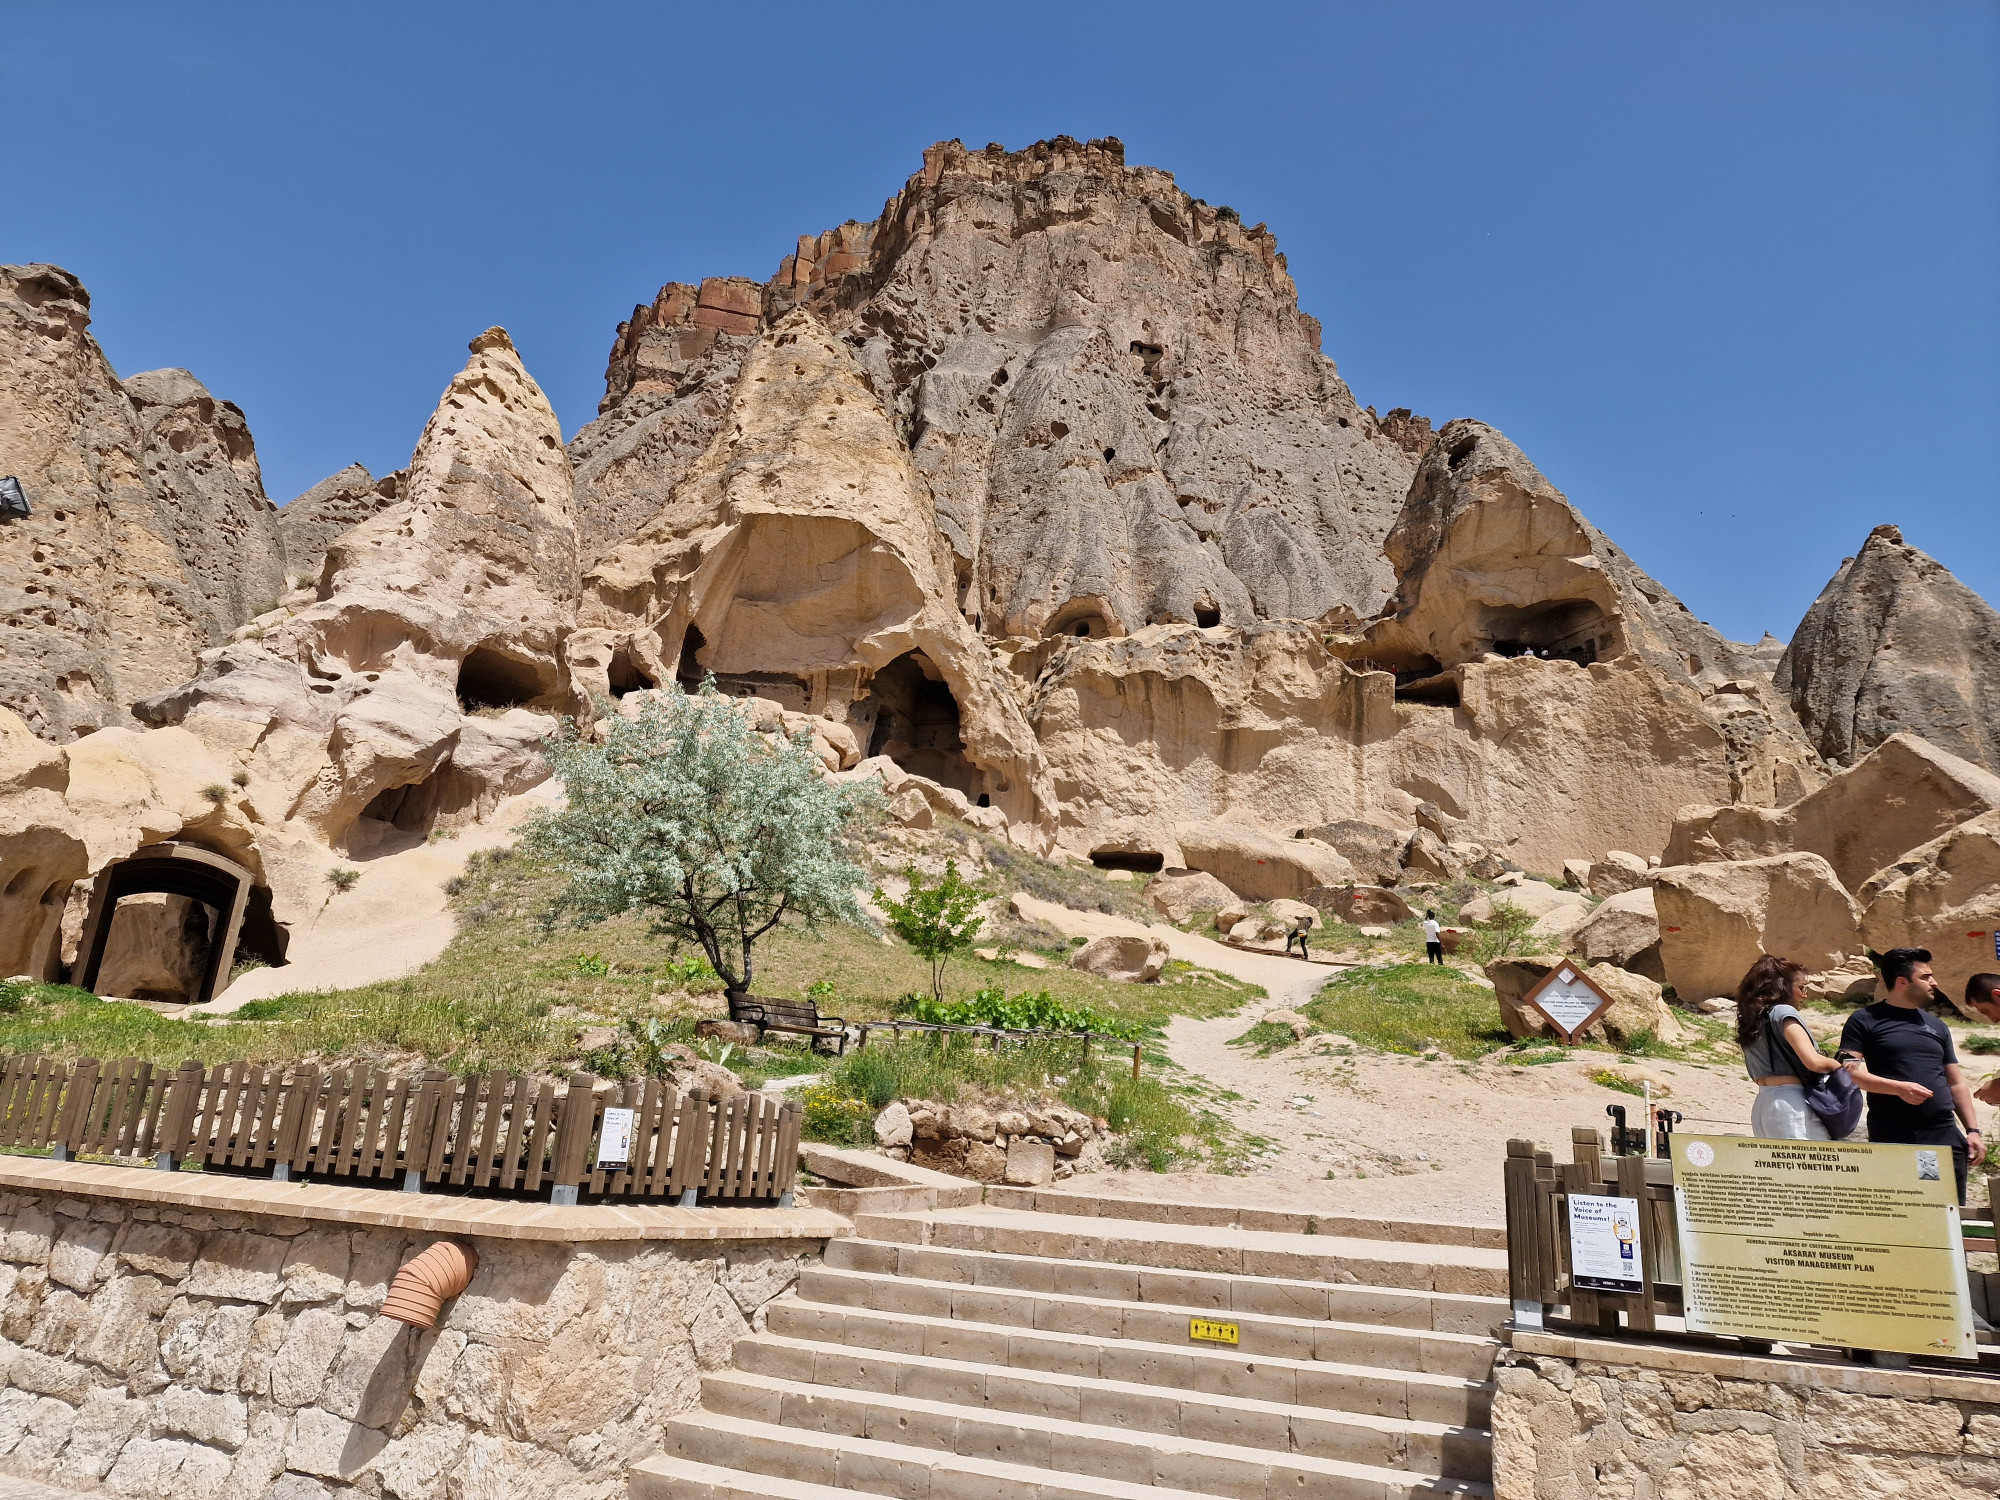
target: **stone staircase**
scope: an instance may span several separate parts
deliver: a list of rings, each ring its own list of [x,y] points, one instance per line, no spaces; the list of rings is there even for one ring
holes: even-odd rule
[[[1505,1255],[1488,1232],[1445,1226],[1328,1221],[1333,1233],[1244,1228],[1248,1211],[1227,1222],[1185,1224],[1169,1205],[989,1189],[1002,1202],[918,1212],[856,1213],[856,1237],[829,1243],[824,1263],[767,1309],[766,1328],[735,1345],[733,1369],[703,1377],[703,1407],[670,1422],[666,1451],[632,1470],[631,1500],[852,1500],[842,1490],[914,1500],[1160,1500],[1168,1494],[1236,1500],[1404,1500],[1408,1497],[1490,1496],[1490,1378],[1505,1299]],[[1190,1339],[1197,1318],[1235,1326],[1236,1346]],[[1217,1218],[1213,1205],[1186,1205],[1192,1217]]]

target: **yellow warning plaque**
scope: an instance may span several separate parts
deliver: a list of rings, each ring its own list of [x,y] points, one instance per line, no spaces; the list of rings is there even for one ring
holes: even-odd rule
[[[1231,1322],[1223,1322],[1199,1318],[1190,1318],[1190,1340],[1214,1342],[1234,1346],[1239,1344],[1239,1324]]]

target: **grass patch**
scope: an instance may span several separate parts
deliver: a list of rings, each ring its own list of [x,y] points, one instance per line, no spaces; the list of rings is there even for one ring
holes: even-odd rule
[[[1590,1081],[1608,1089],[1637,1096],[1643,1096],[1646,1091],[1643,1084],[1611,1069],[1598,1069],[1589,1074]]]
[[[1503,1060],[1508,1066],[1525,1067],[1544,1065],[1561,1061],[1568,1054],[1563,1048],[1554,1049],[1510,1052]]]
[[[1383,968],[1359,970],[1332,980],[1302,1012],[1321,1028],[1342,1033],[1359,1043],[1393,1053],[1415,1056],[1433,1048],[1457,1059],[1476,1059],[1507,1045],[1513,1040],[1502,1024],[1494,994],[1445,966],[1405,963]]]
[[[1252,1048],[1261,1059],[1295,1044],[1296,1040],[1290,1026],[1275,1022],[1259,1021],[1243,1034],[1229,1040],[1228,1045]]]

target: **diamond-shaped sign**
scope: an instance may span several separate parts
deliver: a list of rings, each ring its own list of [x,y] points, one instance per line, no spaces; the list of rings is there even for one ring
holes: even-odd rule
[[[1577,964],[1565,960],[1550,971],[1521,1002],[1545,1018],[1561,1035],[1566,1044],[1574,1045],[1578,1037],[1613,1004],[1612,998],[1596,985]]]

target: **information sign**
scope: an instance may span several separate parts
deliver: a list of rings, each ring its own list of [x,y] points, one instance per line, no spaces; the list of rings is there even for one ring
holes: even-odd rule
[[[1949,1148],[1675,1134],[1672,1146],[1686,1322],[1691,1331],[1973,1359],[1976,1347]]]
[[[626,1166],[630,1163],[635,1112],[632,1108],[608,1107],[604,1110],[596,1162],[599,1167]]]
[[[1639,1241],[1640,1207],[1637,1198],[1572,1194],[1567,1195],[1570,1234],[1571,1280],[1575,1287],[1586,1290],[1643,1293],[1644,1263]]]
[[[1573,1044],[1586,1028],[1611,1006],[1612,1000],[1575,964],[1566,961],[1558,964],[1521,1002],[1537,1011],[1555,1027],[1566,1043]]]

